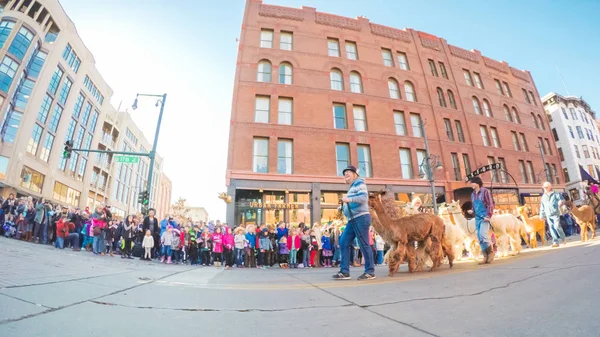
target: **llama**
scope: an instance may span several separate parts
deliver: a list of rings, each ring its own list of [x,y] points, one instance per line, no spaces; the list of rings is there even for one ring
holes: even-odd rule
[[[490,220],[492,227],[492,229],[496,236],[498,241],[498,245],[502,256],[508,256],[508,246],[510,241],[511,249],[515,255],[520,253],[522,248],[521,245],[521,236],[520,236],[522,228],[524,228],[524,224],[515,216],[512,214],[507,213],[503,214],[494,214]]]
[[[464,248],[464,242],[466,238],[464,232],[458,225],[454,224],[447,209],[447,207],[444,202],[438,209],[438,213],[444,222],[445,226],[445,233],[447,242],[450,244],[455,258],[460,261],[462,258],[462,252]]]
[[[531,248],[537,248],[537,241],[536,234],[540,235],[542,241],[542,245],[546,245],[545,228],[545,221],[538,216],[528,217],[526,210],[526,206],[521,206],[516,208],[518,213],[522,217],[525,224],[526,230],[530,237],[529,239]]]
[[[455,222],[464,234],[465,239],[464,244],[465,248],[472,254],[472,258],[476,259],[481,255],[481,250],[477,236],[476,231],[475,220],[473,219],[467,220],[464,215],[458,201],[453,201],[449,203],[447,209],[448,215],[454,218]]]
[[[584,205],[578,208],[570,201],[566,202],[567,207],[573,216],[580,225],[581,229],[581,241],[584,242],[588,240],[588,228],[592,231],[592,235],[591,239],[595,238],[596,226],[596,215],[592,206]]]

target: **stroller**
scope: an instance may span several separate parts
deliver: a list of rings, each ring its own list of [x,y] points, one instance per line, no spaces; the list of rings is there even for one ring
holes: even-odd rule
[[[4,234],[4,236],[8,238],[12,238],[16,236],[17,231],[16,226],[13,222],[7,221],[6,221],[2,227]]]

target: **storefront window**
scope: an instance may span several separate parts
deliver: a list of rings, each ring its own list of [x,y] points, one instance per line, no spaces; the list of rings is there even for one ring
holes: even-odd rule
[[[37,193],[41,193],[45,176],[39,172],[32,169],[26,166],[23,166],[21,177],[21,186],[32,191]]]
[[[409,192],[411,193],[395,193],[395,198],[396,202],[400,207],[404,208],[408,202],[411,202],[414,198],[419,197],[422,202],[422,207],[425,212],[429,212],[433,205],[432,204],[431,194],[423,193]]]
[[[4,179],[6,175],[8,164],[8,158],[3,156],[0,156],[0,179]],[[1,106],[1,101],[0,104]]]
[[[53,192],[53,199],[66,204],[74,206],[79,206],[80,192],[69,187],[57,181],[55,184]]]
[[[539,209],[541,200],[541,196],[539,195],[533,195],[529,196],[524,196],[523,198],[524,204],[530,207],[531,209],[531,216],[539,214]]]
[[[336,208],[339,204],[339,200],[342,199],[345,194],[346,193],[340,192],[322,192],[321,195],[321,206],[336,206]]]
[[[495,209],[500,211],[501,214],[506,212],[514,214],[518,205],[519,207],[519,201],[518,197],[517,190],[513,189],[492,189],[492,195],[495,205]],[[530,204],[529,206],[534,206]]]
[[[321,212],[321,224],[326,224],[335,220],[338,219],[338,210],[336,209],[322,209]]]

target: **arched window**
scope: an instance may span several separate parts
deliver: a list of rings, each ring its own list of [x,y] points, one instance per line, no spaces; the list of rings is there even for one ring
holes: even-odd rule
[[[476,114],[480,115],[482,114],[480,104],[478,99],[476,98],[478,97],[473,96],[472,99],[474,110]]]
[[[412,83],[408,81],[405,81],[404,83],[405,95],[407,101],[416,102],[417,100],[416,95],[414,91],[414,87]]]
[[[539,125],[543,130],[547,130],[545,128],[545,125],[541,116],[542,115],[538,115]]]
[[[292,83],[292,68],[291,64],[285,62],[280,64],[279,69],[279,83],[282,84],[286,84],[291,85]]]
[[[485,99],[483,99],[483,107],[485,116],[489,117],[493,117],[493,114],[490,107],[489,102]]]
[[[338,69],[332,69],[330,72],[330,78],[331,88],[332,90],[343,91],[344,89],[342,72]]]
[[[354,71],[353,70],[350,74],[350,88],[351,92],[358,93],[362,93],[363,91],[361,77],[359,73]]]
[[[538,121],[534,113],[532,112],[531,111],[531,116],[533,120],[534,127],[538,129],[540,128],[539,123],[538,125]]]
[[[513,118],[512,117],[509,109],[508,106],[504,105],[503,108],[505,115],[506,120],[510,122],[513,122]]]
[[[400,99],[401,97],[399,91],[398,83],[395,79],[391,78],[388,79],[388,84],[389,94],[390,98],[396,99]]]
[[[515,107],[513,107],[512,110],[512,116],[513,122],[518,123],[520,124],[521,122],[520,121],[520,117],[519,119],[518,113]]]
[[[259,82],[271,82],[271,74],[272,70],[271,63],[267,60],[263,60],[258,63],[257,80]]]
[[[450,105],[453,109],[457,109],[456,101],[452,91],[450,90],[447,91],[449,103]]]
[[[439,87],[436,88],[437,92],[439,103],[441,107],[447,107],[446,102],[444,96],[443,90]]]

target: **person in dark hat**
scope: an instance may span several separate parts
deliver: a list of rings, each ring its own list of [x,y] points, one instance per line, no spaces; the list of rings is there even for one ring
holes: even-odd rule
[[[371,221],[368,204],[368,191],[364,179],[359,177],[359,173],[357,168],[353,166],[349,166],[343,171],[345,182],[350,185],[346,197],[341,199],[344,214],[348,220],[345,230],[340,238],[341,260],[340,271],[332,277],[337,280],[350,280],[349,270],[350,260],[350,248],[356,237],[358,240],[362,254],[365,260],[365,271],[357,280],[370,280],[375,279],[374,268],[373,252],[369,244],[369,232]]]
[[[490,220],[493,214],[494,204],[490,191],[482,186],[484,181],[479,177],[474,177],[469,180],[474,190],[471,197],[472,199],[473,209],[467,212],[470,214],[474,214],[476,223],[476,232],[484,257],[483,261],[478,264],[488,264],[492,262],[495,254],[492,247],[488,234],[490,229]]]

